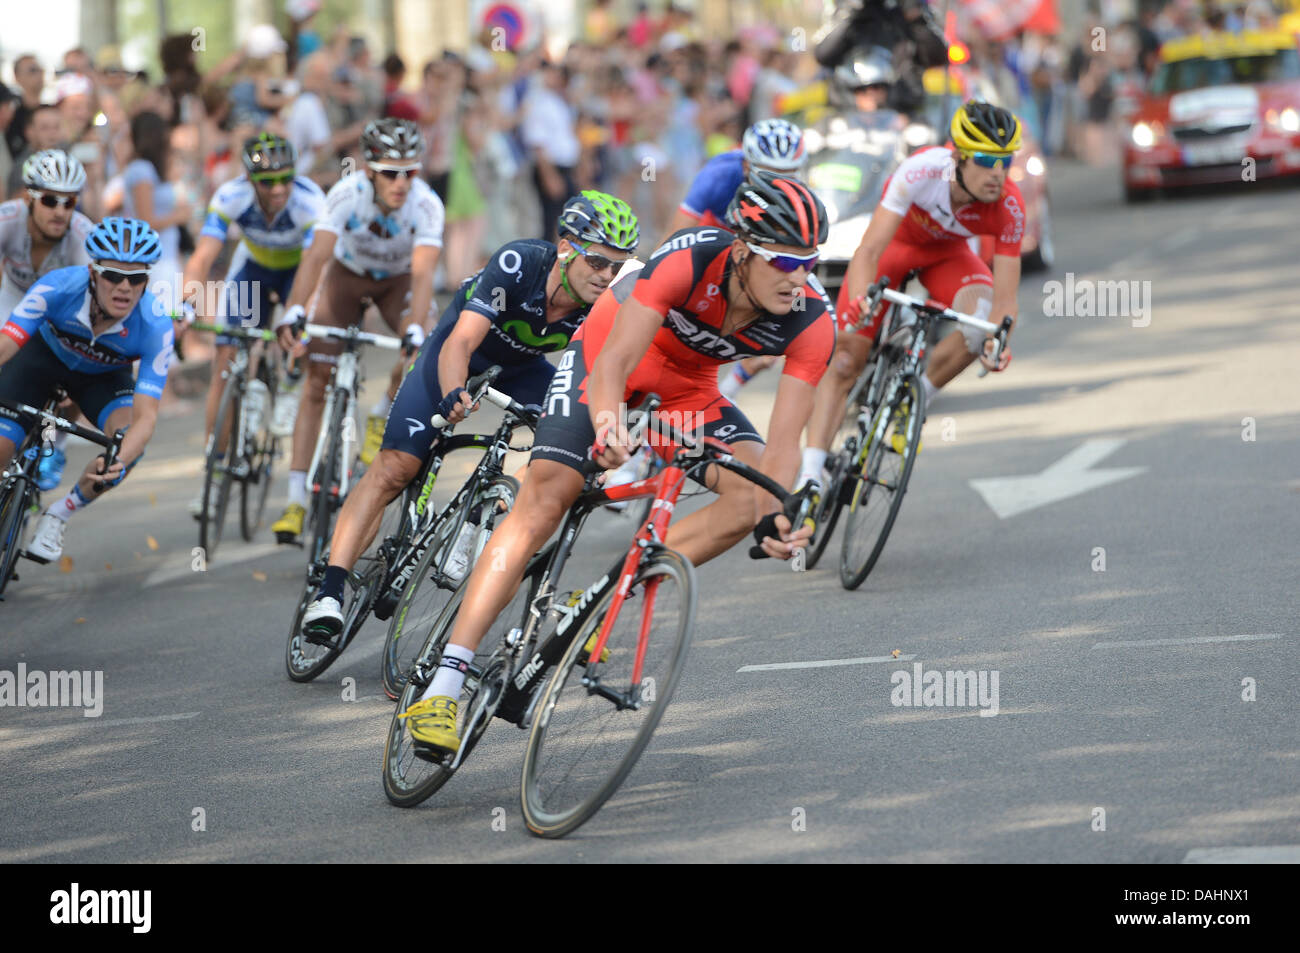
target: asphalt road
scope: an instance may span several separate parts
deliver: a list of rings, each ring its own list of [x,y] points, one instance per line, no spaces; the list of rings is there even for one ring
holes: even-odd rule
[[[26,566],[0,611],[0,671],[102,671],[101,717],[66,708],[0,707],[0,861],[849,861],[1184,862],[1215,848],[1278,848],[1273,857],[1300,859],[1295,514],[1300,492],[1300,387],[1296,387],[1295,188],[1255,186],[1133,208],[1121,205],[1116,172],[1057,164],[1053,171],[1058,270],[1024,278],[1014,364],[1004,375],[960,378],[932,406],[913,484],[879,567],[857,593],[841,590],[835,568],[838,540],[814,572],[750,561],[739,549],[699,569],[701,609],[687,672],[651,746],[623,787],[590,823],[562,842],[528,836],[517,804],[524,733],[498,722],[451,784],[414,811],[391,808],[380,789],[379,763],[391,709],[378,684],[380,624],[371,624],[328,674],[309,686],[288,682],[281,659],[304,563],[300,552],[228,540],[204,573],[191,570],[197,529],[183,508],[197,486],[201,446],[196,412],[165,418],[143,464],[113,495],[75,518],[67,537],[68,568]],[[892,674],[975,670],[997,676],[997,708],[894,705]],[[1071,272],[1078,290],[1094,280],[1137,281],[1127,314],[1048,316],[1052,286]],[[609,516],[591,532],[575,576],[606,565],[629,525]],[[776,386],[770,373],[742,395],[743,409],[765,421]],[[1039,480],[994,484],[970,482],[1044,474]],[[816,661],[838,665],[747,669]]]

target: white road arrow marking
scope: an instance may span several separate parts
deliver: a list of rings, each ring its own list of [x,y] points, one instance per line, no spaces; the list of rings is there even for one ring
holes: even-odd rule
[[[1147,467],[1131,467],[1090,470],[1093,466],[1128,442],[1122,439],[1091,439],[1036,475],[976,479],[968,481],[1001,520],[1146,472]]]

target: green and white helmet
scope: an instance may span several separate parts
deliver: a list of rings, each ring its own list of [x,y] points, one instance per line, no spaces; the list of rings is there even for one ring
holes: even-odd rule
[[[622,251],[633,252],[639,243],[639,227],[637,218],[626,202],[606,193],[587,189],[567,201],[557,222],[558,237],[572,237],[582,242],[601,244]]]

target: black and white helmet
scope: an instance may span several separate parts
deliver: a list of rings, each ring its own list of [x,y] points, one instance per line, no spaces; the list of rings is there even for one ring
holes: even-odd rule
[[[382,118],[368,123],[362,133],[361,142],[365,160],[370,163],[394,160],[407,160],[420,157],[424,147],[423,137],[415,123],[409,120],[393,118]]]
[[[69,193],[78,193],[83,189],[86,179],[86,173],[80,161],[59,149],[49,149],[34,154],[27,159],[22,168],[22,177],[24,184],[32,188]]]

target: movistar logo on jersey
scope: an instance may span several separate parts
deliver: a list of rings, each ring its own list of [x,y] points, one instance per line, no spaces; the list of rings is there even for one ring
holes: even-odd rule
[[[699,243],[705,243],[718,240],[720,236],[720,230],[713,228],[692,231],[678,235],[655,251],[650,257],[652,261],[662,256],[678,250],[689,248]]]
[[[522,343],[535,348],[556,350],[567,345],[569,340],[569,333],[561,331],[539,337],[525,321],[515,319],[504,323],[503,329]]]

